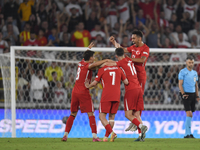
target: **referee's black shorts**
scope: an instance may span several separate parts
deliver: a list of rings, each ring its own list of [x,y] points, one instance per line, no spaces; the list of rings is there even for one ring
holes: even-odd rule
[[[187,99],[182,98],[184,106],[185,111],[190,111],[194,112],[195,110],[196,97],[196,93],[184,93],[189,96],[188,97]]]

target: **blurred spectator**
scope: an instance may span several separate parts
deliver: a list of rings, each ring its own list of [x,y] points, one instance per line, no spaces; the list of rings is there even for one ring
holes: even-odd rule
[[[63,39],[59,44],[59,46],[72,46],[72,45],[68,37],[68,33],[66,32],[65,31],[62,35],[62,39]]]
[[[40,22],[41,22],[38,14],[36,14],[36,16],[33,14],[31,14],[29,20],[31,26],[31,30],[33,30],[37,35],[39,28]]]
[[[100,24],[96,24],[94,30],[93,29],[90,33],[92,38],[95,39],[97,35],[101,35],[101,38],[102,36],[105,40],[105,34],[102,30],[101,32],[101,25]]]
[[[196,22],[194,26],[194,29],[190,30],[188,34],[190,41],[192,40],[193,35],[196,35],[197,37],[197,44],[200,45],[200,22]]]
[[[12,17],[13,19],[13,24],[16,25],[17,25],[18,15],[18,10],[19,6],[17,2],[14,0],[9,0],[5,3],[4,7],[3,11],[4,9],[4,17],[6,21],[8,17]]]
[[[158,46],[158,39],[159,39],[158,35],[159,35],[156,23],[154,22],[151,27],[151,29],[149,35],[147,37],[147,45],[151,48],[157,48]]]
[[[39,46],[39,43],[37,39],[36,40],[36,35],[34,31],[31,30],[30,35],[30,39],[29,39],[22,45],[27,46]]]
[[[13,17],[9,16],[8,16],[6,21],[6,25],[3,26],[2,30],[3,34],[5,32],[7,32],[7,25],[11,23],[12,24],[14,35],[15,33],[18,37],[19,34],[19,30],[18,27],[14,24]]]
[[[49,35],[48,40],[48,44],[46,45],[51,46],[58,46],[60,41],[59,40],[58,33],[57,32],[57,28],[55,27],[53,27],[51,31],[51,35]]]
[[[26,22],[24,28],[24,32],[23,30],[20,34],[20,41],[21,45],[25,44],[23,43],[30,39],[30,29],[31,27],[29,22]]]
[[[37,76],[34,75],[36,74],[32,74],[31,83],[31,88],[33,92],[33,102],[43,102],[43,96],[45,88],[47,88],[48,91],[49,86],[47,80],[43,77],[43,73],[42,70],[38,70],[40,71],[37,71]]]
[[[22,29],[26,21],[29,21],[29,18],[33,11],[33,7],[35,2],[35,0],[24,0],[24,2],[20,4],[18,11],[19,17],[20,15],[21,23],[21,29]]]
[[[60,66],[58,66],[56,62],[52,62],[51,65],[52,66],[47,67],[45,70],[45,76],[48,80],[48,82],[49,82],[53,80],[52,73],[52,72],[56,72],[57,74],[57,79],[58,81],[62,81],[63,79],[63,72]]]
[[[3,36],[1,31],[0,34],[0,54],[2,54],[4,49],[4,48],[8,47],[8,43],[6,41],[2,40]]]
[[[171,35],[174,39],[175,37],[175,40],[179,42],[178,33],[182,33],[182,29],[181,25],[177,25],[176,28],[176,32],[172,32]],[[188,37],[186,33],[183,32],[183,41],[188,41]]]
[[[44,31],[45,33],[44,29],[41,28],[40,30],[39,28],[39,32],[37,40],[38,40],[38,45],[42,46],[46,46],[47,44],[47,39],[44,35]]]
[[[68,25],[68,30],[69,28],[70,33],[74,31],[76,28],[76,27],[81,20],[82,22],[81,16],[77,16],[76,14],[77,12],[76,8],[71,8],[71,14]]]
[[[40,0],[37,2],[36,9],[36,11],[38,14],[41,21],[41,22],[45,21],[48,17],[49,5],[45,8],[45,3],[41,3],[43,2]]]
[[[130,45],[129,44],[129,40],[127,35],[125,35],[122,37],[122,41],[121,46],[124,47],[129,47]]]
[[[181,31],[178,35],[178,40],[179,38],[178,42],[179,40],[177,47],[180,48],[191,48],[191,44],[188,42],[183,40],[183,34]]]
[[[106,47],[106,44],[104,38],[99,34],[96,35],[96,40],[95,41],[96,47]]]
[[[65,103],[65,105],[68,101],[67,97],[67,93],[65,89],[62,87],[62,83],[61,82],[57,82],[56,88],[54,92],[55,97],[54,98],[54,102],[57,103]]]
[[[135,24],[134,22],[135,26],[138,26],[139,22],[139,21],[143,23],[144,25],[146,22],[146,20],[143,16],[144,13],[142,9],[139,9],[137,15],[135,14],[134,13],[135,17]]]
[[[188,12],[190,15],[190,19],[193,19],[195,17],[194,21],[195,20],[196,22],[196,13],[200,4],[200,1],[198,0],[195,4],[195,1],[193,0],[188,0],[187,4],[185,1],[186,0],[181,0],[182,4],[183,9],[184,7],[184,12]]]
[[[49,88],[49,95],[52,102],[52,99],[54,99],[54,91],[56,87],[56,83],[58,82],[57,78],[57,74],[54,70],[51,74],[52,76],[52,81],[50,81],[48,82]]]
[[[169,23],[169,26],[172,31],[174,31],[174,29],[178,24],[177,16],[174,12],[171,17],[171,19]],[[170,23],[173,24],[173,28],[172,25],[170,25]]]
[[[173,48],[174,46],[171,42],[169,38],[167,37],[166,36],[164,44],[160,47],[165,48]]]
[[[78,47],[88,47],[91,39],[91,36],[88,30],[84,30],[84,24],[83,22],[79,22],[78,26],[78,30],[74,32],[73,36],[72,34],[72,38],[71,40],[75,46],[76,45]]]
[[[164,0],[163,3],[163,7],[165,15],[166,16],[164,16],[166,20],[170,21],[173,13],[176,13],[176,10],[181,0],[176,0],[176,2],[175,4],[173,0]]]
[[[114,26],[116,22],[117,24],[118,17],[117,19],[118,13],[115,1],[111,1],[108,7],[107,9],[106,7],[106,14],[107,18],[106,16],[107,23],[111,25],[112,29]]]
[[[41,23],[41,28],[43,28],[45,30],[44,35],[47,39],[51,33],[51,31],[49,29],[48,20],[47,22],[46,20]]]
[[[6,29],[8,29],[4,32],[3,33],[3,38],[4,40],[8,40],[9,39],[11,43],[11,45],[16,45],[16,43],[18,39],[18,35],[13,31],[13,27],[12,23],[8,23]]]
[[[76,12],[76,16],[81,16],[83,13],[81,8],[79,4],[78,5],[76,0],[70,0],[70,2],[65,8],[67,12],[71,17],[72,13],[72,8],[76,8],[74,9],[78,12]]]
[[[67,33],[68,32],[68,28],[66,24],[63,24],[61,28],[62,28],[60,34],[59,32],[59,37],[60,41],[63,41],[63,33],[64,35],[65,31],[68,35],[69,38],[70,36],[71,35]]]
[[[188,12],[184,12],[186,13],[183,13],[183,17],[180,21],[181,27],[182,27],[182,31],[187,34],[189,30],[191,30],[193,27],[194,22],[195,24],[194,19],[195,18],[191,19],[190,18],[190,14]]]
[[[92,31],[90,30],[94,29],[95,25],[99,23],[99,18],[97,17],[99,17],[97,13],[94,11],[93,10],[88,18],[86,15],[86,28],[88,31]]]
[[[50,5],[51,5],[48,16],[49,25],[50,27],[57,26],[57,22],[58,16],[60,13],[57,5],[56,2],[53,1],[52,4],[51,1],[48,2],[51,3]]]
[[[1,11],[1,5],[0,8],[0,30],[3,28],[4,24],[4,16]]]
[[[154,11],[153,13],[155,1],[153,0],[154,1],[146,0],[144,1],[146,2],[142,2],[138,0],[136,0],[136,1],[141,9],[144,11],[144,18],[148,18],[146,17],[149,16],[152,18],[150,19],[154,19]]]
[[[191,41],[191,47],[194,48],[200,48],[200,45],[198,44],[198,40],[196,35],[193,35]]]
[[[18,77],[19,75],[19,77],[17,85],[18,89],[18,93],[19,101],[23,102],[24,101],[25,93],[25,86],[29,86],[29,82],[25,79],[26,74],[23,73],[25,72],[20,72],[22,73],[19,73]]]
[[[118,10],[119,12],[119,19],[123,21],[123,24],[126,23],[127,19],[128,21],[130,17],[129,13],[129,9],[128,2],[127,2],[124,0],[119,0]]]

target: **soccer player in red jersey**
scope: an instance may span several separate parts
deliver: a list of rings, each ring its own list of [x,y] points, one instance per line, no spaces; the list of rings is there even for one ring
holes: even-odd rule
[[[134,63],[135,68],[136,68],[138,80],[142,88],[144,95],[144,91],[146,80],[146,74],[145,67],[147,60],[149,56],[149,47],[145,44],[142,41],[143,34],[142,33],[140,30],[134,30],[132,34],[132,39],[133,45],[129,47],[125,48],[121,47],[119,43],[117,43],[114,39],[114,37],[110,37],[110,41],[114,44],[116,48],[119,47],[123,48],[124,52],[127,53],[131,53],[131,58]],[[132,125],[134,124],[130,124],[128,128],[125,130],[127,131],[131,130],[132,127],[132,131],[135,131],[137,129]],[[142,110],[140,113],[140,117],[142,112]]]
[[[140,85],[137,77],[137,73],[135,68],[132,62],[132,59],[124,56],[124,50],[121,48],[117,48],[115,51],[118,62],[106,62],[105,65],[112,66],[117,66],[121,68],[124,72],[129,82],[129,84],[127,85],[125,85],[125,90],[124,103],[125,117],[131,121],[131,122],[137,126],[139,132],[139,136],[137,140],[135,141],[144,141],[145,135],[146,132],[148,128],[142,124],[142,121],[140,117],[140,111],[144,110],[143,95],[142,89]]]
[[[108,137],[111,133],[111,142],[114,142],[114,140],[117,136],[116,133],[114,133],[112,129],[114,125],[114,119],[118,109],[120,101],[120,89],[121,79],[127,86],[128,82],[128,79],[127,81],[126,77],[123,72],[120,68],[115,66],[111,67],[107,66],[104,66],[98,70],[98,73],[94,81],[93,81],[90,85],[88,81],[85,82],[85,86],[88,88],[95,86],[101,81],[101,82],[103,86],[103,90],[100,103],[99,110],[99,117],[102,123],[106,130],[106,134],[104,138],[103,139],[104,143],[108,141]],[[109,122],[107,121],[106,116],[108,112],[109,114]]]
[[[89,50],[87,50],[86,52],[85,50],[83,57],[84,59],[80,62],[78,63],[78,67],[75,85],[72,92],[71,105],[71,113],[66,123],[65,133],[63,139],[62,137],[62,141],[67,141],[67,138],[73,124],[73,122],[77,114],[79,106],[80,106],[81,113],[87,113],[89,118],[90,125],[92,132],[93,138],[93,142],[96,142],[101,141],[97,136],[97,129],[95,120],[93,103],[88,88],[86,88],[84,83],[86,79],[91,80],[92,74],[92,69],[94,69],[104,63],[108,61],[108,59],[103,60],[95,62],[94,61],[94,52]],[[91,45],[88,47],[92,47],[94,45],[92,42]]]

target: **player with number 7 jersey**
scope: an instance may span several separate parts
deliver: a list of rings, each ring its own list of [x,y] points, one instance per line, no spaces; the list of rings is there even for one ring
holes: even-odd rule
[[[90,84],[89,85],[88,81],[85,82],[85,86],[88,88],[96,86],[100,80],[103,86],[103,90],[100,103],[99,106],[99,117],[102,123],[106,130],[106,133],[104,138],[103,141],[106,142],[108,141],[108,137],[111,133],[111,140],[110,140],[112,143],[117,136],[113,131],[112,129],[114,125],[114,119],[118,109],[120,101],[120,90],[121,80],[125,83],[123,84],[128,84],[128,79],[127,81],[126,77],[123,72],[120,68],[115,66],[111,67],[107,66],[104,66],[98,70],[98,73],[94,81]],[[109,122],[107,121],[106,116],[108,112],[109,114]]]
[[[95,60],[93,51],[88,50],[84,52],[83,57],[84,58],[80,63],[79,61],[78,67],[75,85],[72,92],[71,103],[71,113],[66,123],[65,133],[62,139],[62,141],[67,141],[67,138],[70,131],[72,127],[73,123],[78,111],[78,110],[80,106],[81,113],[86,113],[88,114],[91,130],[92,130],[93,142],[97,142],[101,141],[97,136],[97,130],[95,118],[94,113],[94,108],[92,100],[88,88],[86,88],[84,83],[86,79],[89,80],[91,80],[92,74],[92,70],[99,66],[108,61],[108,59],[103,60],[95,62],[93,61]],[[91,43],[90,45],[92,45],[91,47],[95,44]]]

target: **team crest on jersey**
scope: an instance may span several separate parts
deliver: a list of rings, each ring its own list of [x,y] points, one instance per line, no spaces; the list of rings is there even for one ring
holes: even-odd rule
[[[194,82],[196,82],[196,77],[194,77]]]
[[[140,55],[140,51],[136,51],[136,54],[139,55]]]

